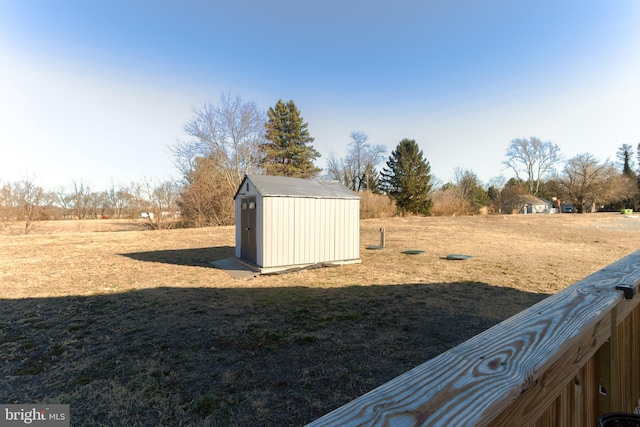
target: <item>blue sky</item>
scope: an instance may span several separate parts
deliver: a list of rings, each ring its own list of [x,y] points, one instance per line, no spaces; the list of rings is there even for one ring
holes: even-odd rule
[[[393,0],[387,1],[324,0],[320,2],[239,0],[233,1],[111,1],[107,2],[0,0],[0,183],[30,177],[49,190],[81,180],[98,190],[113,184],[177,177],[167,146],[186,137],[182,128],[203,101],[217,101],[222,93],[236,94],[266,110],[280,99],[296,102],[322,155],[319,164],[322,168],[329,154],[344,155],[351,131],[364,131],[373,143],[388,146],[388,155],[402,138],[416,139],[438,180],[448,181],[457,167],[473,170],[485,183],[497,175],[513,176],[501,163],[511,139],[534,136],[558,144],[566,159],[583,152],[614,160],[617,148],[625,143],[635,146],[640,142],[640,2],[636,0],[530,1]]]

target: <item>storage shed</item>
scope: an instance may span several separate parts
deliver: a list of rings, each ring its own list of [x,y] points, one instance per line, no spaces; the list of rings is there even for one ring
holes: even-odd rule
[[[359,221],[360,197],[337,181],[305,179],[263,175],[246,175],[234,197],[236,225],[236,257],[259,267],[262,273],[326,264],[342,264],[359,263]]]

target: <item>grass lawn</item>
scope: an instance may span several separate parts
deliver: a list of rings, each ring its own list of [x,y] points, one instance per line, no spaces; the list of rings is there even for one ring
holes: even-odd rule
[[[0,403],[70,403],[72,425],[302,425],[313,420],[639,248],[640,244],[640,219],[609,213],[438,218],[401,218],[361,221],[361,264],[237,280],[212,267],[209,262],[234,255],[234,230],[230,227],[163,231],[139,231],[139,224],[99,221],[42,223],[28,236],[0,235]],[[386,250],[364,249],[378,243],[380,226],[386,228]],[[445,257],[452,253],[473,255],[468,261],[450,261]],[[402,255],[405,249],[425,250],[423,255]]]

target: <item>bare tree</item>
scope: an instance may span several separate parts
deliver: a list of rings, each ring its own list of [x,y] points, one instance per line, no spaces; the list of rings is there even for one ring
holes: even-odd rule
[[[252,102],[245,102],[238,96],[222,95],[217,105],[207,102],[194,111],[195,117],[185,125],[185,132],[194,139],[176,143],[171,149],[176,166],[183,175],[185,182],[185,190],[194,196],[196,191],[204,191],[210,186],[202,185],[212,178],[202,175],[208,173],[214,174],[218,189],[225,189],[224,194],[218,194],[226,204],[233,205],[232,197],[245,174],[258,173],[259,147],[264,142],[266,115]],[[186,216],[193,212],[201,212],[197,206],[192,209],[188,206],[193,200],[202,200],[208,197],[204,194],[194,197],[187,197],[181,204]],[[194,179],[199,179],[204,182],[195,183]],[[207,222],[218,222],[212,218]],[[203,222],[200,218],[195,222]],[[220,212],[213,215],[223,214]]]
[[[432,196],[434,204],[432,214],[437,216],[456,215],[470,215],[479,213],[481,209],[489,204],[489,197],[486,190],[482,186],[477,176],[473,171],[460,168],[456,168],[454,172],[454,180],[446,184],[439,190],[434,192]]]
[[[608,205],[609,208],[622,209],[626,209],[630,208],[636,210],[640,209],[640,189],[638,185],[638,177],[631,177],[624,174],[618,176],[614,185],[614,188],[616,192],[616,197],[611,201],[612,203]]]
[[[130,207],[133,197],[128,187],[123,185],[116,186],[113,182],[110,187],[106,192],[106,196],[107,202],[111,211],[111,217],[121,219],[127,214],[127,208]]]
[[[87,206],[88,214],[88,218],[96,219],[100,216],[104,215],[105,212],[108,207],[108,201],[106,198],[106,192],[90,192],[87,200],[88,204]]]
[[[582,153],[568,160],[564,168],[564,173],[560,180],[561,184],[567,196],[579,213],[584,213],[596,205],[596,203],[605,204],[617,200],[622,197],[620,183],[621,174],[616,170],[615,166],[608,161],[601,163],[592,155],[588,153]]]
[[[61,208],[62,208],[62,218],[67,220],[67,217],[71,215],[73,204],[73,195],[69,194],[64,186],[60,186],[55,192],[55,204]]]
[[[551,142],[544,142],[535,137],[512,140],[507,150],[506,155],[507,160],[502,163],[512,169],[516,175],[516,178],[521,179],[521,175],[524,174],[528,185],[530,194],[535,195],[538,193],[541,179],[553,171],[554,166],[561,161],[560,148],[555,144]]]
[[[218,106],[206,101],[200,108],[194,110],[195,117],[186,124],[184,128],[187,134],[195,139],[179,142],[171,147],[175,163],[179,170],[185,177],[194,169],[196,158],[210,158],[226,179],[238,183],[246,173],[252,173],[257,170],[259,145],[264,139],[264,124],[267,116],[252,102],[244,102],[240,96],[233,98],[229,95],[222,95]]]
[[[6,184],[0,193],[0,203],[2,204],[5,220],[11,220],[24,222],[23,233],[27,234],[33,230],[36,225],[36,221],[42,213],[42,205],[45,193],[42,187],[37,186],[32,178],[25,178],[12,184]]]
[[[332,179],[340,181],[347,187],[354,191],[360,191],[369,190],[376,191],[378,188],[378,174],[376,167],[385,159],[386,149],[385,145],[371,145],[368,141],[368,136],[364,133],[360,131],[353,131],[350,135],[351,140],[347,154],[344,158],[337,159],[334,154],[330,154],[327,165],[327,175]]]
[[[73,212],[74,217],[78,219],[85,219],[89,215],[91,202],[91,190],[88,184],[81,181],[75,181],[74,179],[72,192],[70,195],[70,206]]]
[[[520,211],[523,207],[523,202],[526,198],[520,197],[529,194],[527,189],[522,184],[522,180],[515,178],[510,178],[500,191],[500,206],[495,206],[505,213],[512,213],[513,210]]]
[[[460,168],[455,168],[454,185],[460,197],[468,202],[471,208],[472,213],[478,213],[481,209],[489,204],[490,200],[487,191],[482,186],[480,181],[475,173],[470,170],[464,170]]]
[[[15,209],[16,204],[14,200],[14,196],[11,184],[5,183],[0,189],[0,223],[4,226],[15,219],[16,214]]]
[[[487,194],[490,200],[490,212],[501,212],[503,203],[502,192],[507,182],[505,177],[501,175],[490,178],[489,183],[488,182]]]
[[[180,188],[178,184],[173,181],[169,180],[161,182],[154,182],[147,180],[137,189],[140,191],[140,197],[144,204],[144,212],[149,225],[153,229],[162,229],[171,228],[175,223],[175,214],[178,209],[178,201],[180,193]]]

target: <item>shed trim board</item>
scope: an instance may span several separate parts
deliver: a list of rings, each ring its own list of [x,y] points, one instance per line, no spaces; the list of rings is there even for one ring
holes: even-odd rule
[[[259,267],[262,273],[272,272],[321,264],[348,264],[361,262],[359,254],[359,221],[360,197],[336,181],[316,180],[260,175],[246,175],[235,194],[236,234],[236,257],[249,261]],[[247,212],[243,213],[243,207],[255,200],[255,252],[250,248],[242,247],[252,243],[247,234]],[[246,258],[253,253],[256,260]]]

